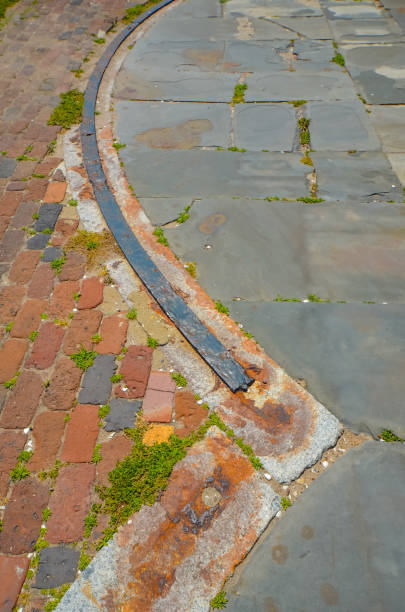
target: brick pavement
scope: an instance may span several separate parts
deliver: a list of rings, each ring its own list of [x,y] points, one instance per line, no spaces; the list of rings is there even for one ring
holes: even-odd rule
[[[129,309],[108,276],[100,276],[100,269],[88,264],[82,253],[68,249],[69,241],[80,226],[76,208],[69,206],[63,160],[56,144],[60,128],[46,125],[59,94],[75,87],[84,88],[84,80],[77,79],[72,71],[80,69],[84,57],[96,58],[104,49],[91,38],[111,28],[116,18],[122,17],[125,0],[72,1],[34,2],[23,0],[7,14],[8,22],[0,32],[0,53],[2,57],[0,108],[0,465],[0,612],[8,612],[16,606],[29,610],[44,610],[50,594],[40,588],[55,588],[74,579],[79,558],[78,546],[84,535],[84,520],[96,498],[95,484],[106,484],[108,472],[129,452],[132,445],[121,429],[132,425],[145,397],[144,414],[154,425],[147,433],[146,443],[167,439],[175,429],[183,437],[207,416],[190,391],[177,391],[169,372],[157,371],[160,363],[155,350],[148,346],[148,332],[128,315]],[[93,365],[84,373],[69,356],[83,349],[99,353]],[[42,576],[46,563],[35,577],[41,548],[41,560],[66,569],[62,575]],[[50,263],[64,254],[61,248],[68,252],[60,273]],[[110,414],[100,419],[100,405],[110,404]],[[181,417],[177,426],[173,421],[174,403]],[[163,330],[168,322],[161,320]]]

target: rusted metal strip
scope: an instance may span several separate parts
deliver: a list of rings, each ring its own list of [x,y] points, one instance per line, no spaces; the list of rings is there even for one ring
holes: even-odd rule
[[[95,109],[99,87],[105,71],[114,54],[126,38],[141,24],[152,15],[175,0],[163,0],[127,26],[110,44],[98,62],[86,87],[81,128],[81,139],[84,162],[89,179],[93,187],[95,197],[107,224],[133,269],[143,282],[148,290],[166,314],[205,361],[232,391],[246,390],[253,381],[225,347],[206,327],[173,288],[154,263],[131,230],[107,182],[102,166],[97,143],[95,124]]]

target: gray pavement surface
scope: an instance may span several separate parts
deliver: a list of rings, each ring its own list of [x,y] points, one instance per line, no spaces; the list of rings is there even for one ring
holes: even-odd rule
[[[151,27],[128,54],[115,83],[116,136],[126,147],[120,151],[128,179],[152,223],[159,226],[174,221],[186,206],[192,206],[187,222],[165,231],[172,249],[184,261],[197,261],[197,279],[214,299],[220,299],[272,357],[280,361],[289,373],[306,378],[311,392],[349,426],[378,434],[385,426],[404,433],[403,384],[399,373],[405,365],[404,339],[405,175],[405,143],[403,125],[405,102],[404,36],[401,0],[389,0],[382,8],[373,2],[322,0],[231,0],[227,2],[188,0],[175,6]],[[274,303],[278,298],[306,300],[310,294],[332,303]],[[245,82],[244,103],[231,105],[236,84]],[[301,145],[299,121],[308,118],[310,141]],[[300,197],[324,200],[316,203],[296,202]]]
[[[285,516],[257,546],[225,588],[230,599],[226,609],[230,612],[324,612],[328,610],[339,612],[402,612],[404,608],[403,572],[405,565],[405,514],[400,511],[405,502],[404,488],[401,484],[405,468],[405,447],[397,443],[366,442],[362,447],[349,451],[316,480],[287,511]]]

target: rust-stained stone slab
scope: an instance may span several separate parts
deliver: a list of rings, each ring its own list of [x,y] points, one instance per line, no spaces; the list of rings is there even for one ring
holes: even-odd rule
[[[216,428],[211,428],[205,439],[190,449],[187,456],[175,467],[168,486],[160,501],[151,507],[146,506],[133,516],[131,522],[121,528],[109,545],[102,549],[65,595],[58,607],[59,612],[84,610],[91,612],[113,610],[140,612],[158,612],[179,611],[200,612],[208,610],[210,600],[221,588],[224,580],[247,553],[265,527],[280,507],[279,498],[268,483],[253,469],[250,463],[235,444]],[[204,504],[201,494],[208,487],[218,490],[219,504],[210,507]]]

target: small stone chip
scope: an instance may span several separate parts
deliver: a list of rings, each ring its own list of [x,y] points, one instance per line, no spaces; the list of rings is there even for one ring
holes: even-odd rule
[[[215,488],[213,487],[206,487],[202,492],[202,500],[204,504],[208,507],[212,507],[216,505],[221,501],[222,497],[221,493]]]

